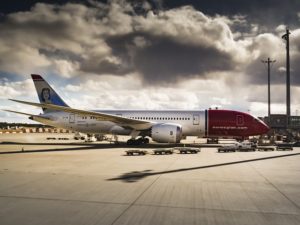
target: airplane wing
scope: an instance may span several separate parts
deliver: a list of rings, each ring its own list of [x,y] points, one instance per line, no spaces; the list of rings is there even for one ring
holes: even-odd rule
[[[90,116],[94,117],[98,120],[105,121],[110,121],[116,123],[121,126],[124,127],[128,127],[132,128],[136,130],[143,130],[151,128],[154,123],[150,121],[146,121],[127,118],[121,116],[109,114],[98,112],[84,110],[76,109],[68,107],[51,104],[43,103],[36,103],[18,100],[13,99],[9,99],[9,100],[24,104],[30,105],[38,107],[51,109],[65,112],[72,113],[84,116]]]

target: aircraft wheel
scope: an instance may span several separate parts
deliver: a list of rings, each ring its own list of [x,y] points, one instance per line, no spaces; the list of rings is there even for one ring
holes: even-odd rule
[[[144,144],[149,144],[149,139],[148,138],[144,138],[143,141]]]
[[[128,141],[127,139],[127,145],[133,145],[134,144],[134,140],[133,139],[129,139]]]
[[[143,138],[139,138],[134,141],[135,143],[134,144],[138,145],[143,144]]]

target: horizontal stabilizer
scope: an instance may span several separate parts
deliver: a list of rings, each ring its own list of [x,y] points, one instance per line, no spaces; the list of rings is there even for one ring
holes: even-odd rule
[[[11,110],[3,109],[1,110],[4,111],[18,114],[29,116],[35,116],[32,114],[30,114],[22,112],[15,111]]]
[[[45,120],[51,120],[50,118],[43,116],[31,114],[17,111],[5,109],[2,109],[2,111],[6,111],[7,112],[19,114],[31,117],[32,118],[39,118]]]

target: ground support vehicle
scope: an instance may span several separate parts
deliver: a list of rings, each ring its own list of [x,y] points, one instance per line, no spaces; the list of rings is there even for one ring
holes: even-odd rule
[[[126,151],[125,151],[128,156],[139,155],[146,155],[148,152],[144,150],[128,150]]]
[[[223,146],[219,148],[218,149],[218,153],[222,152],[226,153],[224,152],[236,152],[237,149],[236,146]]]
[[[276,147],[276,150],[279,151],[288,151],[286,150],[291,151],[293,150],[293,144],[291,143],[280,143],[282,144],[278,144]]]
[[[236,142],[236,143],[228,145],[225,145],[219,148],[218,147],[218,152],[227,152],[244,151],[255,151],[256,149],[256,145],[250,142]]]
[[[273,151],[276,149],[272,146],[259,146],[257,147],[258,151]]]
[[[178,148],[174,148],[174,149],[179,151],[180,154],[188,154],[186,153],[196,154],[202,150],[200,148],[190,147],[176,147]]]
[[[154,152],[153,153],[156,155],[169,154],[173,154],[173,149],[156,149],[152,151]]]

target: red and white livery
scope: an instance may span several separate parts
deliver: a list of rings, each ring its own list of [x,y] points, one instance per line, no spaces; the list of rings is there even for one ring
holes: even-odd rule
[[[43,114],[35,115],[9,110],[5,110],[11,112],[18,113],[29,116],[29,118],[38,122],[56,127],[63,128],[79,132],[91,134],[104,134],[127,135],[132,136],[131,144],[138,136],[142,140],[148,140],[144,137],[151,137],[154,141],[164,143],[177,143],[186,136],[211,137],[228,137],[245,138],[251,136],[265,134],[270,129],[264,122],[246,113],[230,110],[212,110],[212,109],[200,111],[194,110],[165,110],[163,111],[151,110],[87,110],[75,109],[68,106],[43,78],[39,75],[34,74],[32,77],[39,97],[40,103],[27,102],[19,100],[11,100],[17,102],[43,108]]]

